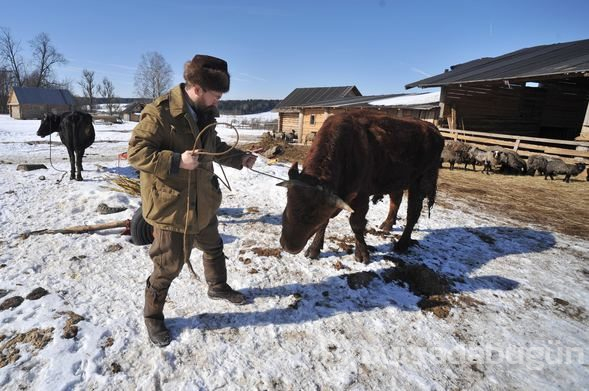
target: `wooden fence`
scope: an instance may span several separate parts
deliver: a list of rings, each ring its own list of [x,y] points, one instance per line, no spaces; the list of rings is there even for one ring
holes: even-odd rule
[[[510,135],[462,130],[440,128],[440,131],[446,139],[459,140],[478,145],[482,147],[499,146],[515,150],[520,156],[525,157],[535,154],[539,154],[552,156],[560,158],[568,163],[577,162],[581,159],[586,162],[589,162],[589,142],[583,141],[573,141]]]

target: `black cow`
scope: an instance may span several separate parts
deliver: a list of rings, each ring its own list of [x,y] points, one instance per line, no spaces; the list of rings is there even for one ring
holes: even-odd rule
[[[370,195],[381,197],[385,194],[391,195],[391,206],[387,220],[392,224],[404,191],[408,189],[407,223],[401,237],[395,245],[396,251],[405,251],[412,242],[411,233],[419,217],[424,199],[428,198],[428,207],[432,208],[435,198],[440,157],[444,144],[443,138],[435,126],[420,120],[396,118],[385,114],[360,110],[330,116],[317,134],[303,165],[304,170],[300,173],[296,162],[289,171],[289,181],[278,184],[288,187],[287,202],[282,218],[282,231],[280,242],[283,249],[292,253],[299,253],[314,233],[315,237],[307,252],[308,257],[317,258],[324,241],[325,230],[330,219],[344,209],[352,212],[349,220],[356,239],[355,259],[366,264],[369,260],[368,249],[364,239],[366,220]]]
[[[44,115],[36,135],[43,137],[55,132],[59,132],[60,139],[67,149],[71,166],[71,172],[70,179],[83,180],[81,175],[82,167],[82,159],[85,149],[92,145],[95,139],[95,132],[92,120],[92,116],[86,113],[76,111],[72,112],[66,112],[59,115],[50,113]]]

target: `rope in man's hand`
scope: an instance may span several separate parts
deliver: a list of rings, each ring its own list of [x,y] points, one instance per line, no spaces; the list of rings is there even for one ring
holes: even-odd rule
[[[202,129],[198,134],[193,145],[192,150],[187,150],[181,154],[180,167],[191,171],[199,167],[198,155],[219,156],[227,154],[237,147],[239,140],[239,133],[234,125],[226,123],[221,123],[213,122]],[[210,126],[223,125],[230,127],[235,131],[237,137],[235,143],[227,150],[220,152],[211,152],[204,150],[196,149],[198,141],[205,131],[207,131]],[[193,276],[198,280],[201,280],[195,272],[189,259],[190,249],[187,243],[189,217],[190,205],[190,191],[187,192],[187,200],[185,226],[183,240],[184,262]],[[188,189],[190,189],[192,176],[189,172],[188,181]],[[246,159],[244,157],[243,165],[245,166]]]

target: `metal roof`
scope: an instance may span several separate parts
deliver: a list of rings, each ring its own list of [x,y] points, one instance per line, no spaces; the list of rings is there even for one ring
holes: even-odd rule
[[[75,100],[71,93],[67,90],[63,89],[37,88],[31,87],[14,87],[13,89],[19,104],[39,104],[62,105],[75,105]]]
[[[292,107],[299,107],[312,105],[319,102],[334,100],[347,97],[361,96],[361,94],[355,86],[343,86],[339,87],[325,87],[303,88],[297,88],[275,106],[273,110],[282,109]]]
[[[483,58],[465,63],[452,66],[450,70],[438,75],[405,85],[407,89],[415,87],[435,87],[456,84],[476,83],[492,81],[499,81],[519,79],[540,80],[556,76],[573,77],[589,76],[589,39],[570,42],[545,45],[522,49],[496,57]]]

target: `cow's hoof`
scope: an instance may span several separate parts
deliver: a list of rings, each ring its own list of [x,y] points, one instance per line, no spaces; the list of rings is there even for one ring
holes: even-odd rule
[[[403,253],[407,251],[409,247],[418,244],[418,241],[414,239],[411,239],[407,241],[399,241],[394,244],[393,250],[398,253]]]
[[[379,227],[380,230],[387,232],[391,232],[393,225],[394,224],[388,223],[382,223]]]
[[[76,177],[76,181],[83,181],[83,178],[81,177]]]
[[[309,248],[305,251],[305,255],[307,258],[314,259],[318,259],[319,257],[320,252],[317,250],[310,248]]]

